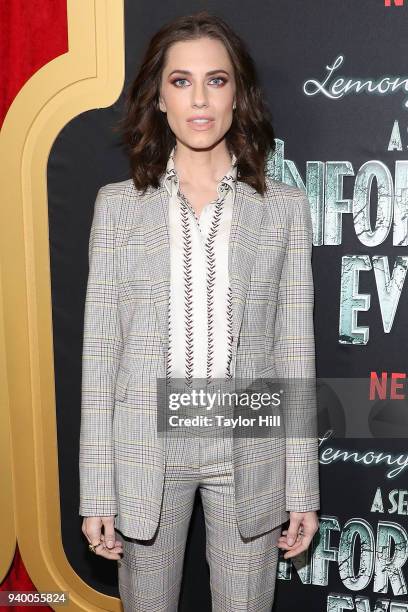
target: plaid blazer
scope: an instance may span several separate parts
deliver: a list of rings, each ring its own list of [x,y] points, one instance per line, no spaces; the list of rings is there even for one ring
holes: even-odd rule
[[[149,187],[143,195],[130,180],[104,185],[97,194],[89,244],[89,273],[85,304],[82,367],[82,390],[79,466],[80,478],[80,516],[115,516],[115,526],[126,536],[138,539],[152,539],[159,520],[165,464],[164,444],[156,429],[157,377],[165,377],[168,340],[168,303],[170,284],[170,261],[168,227],[168,195],[164,187]],[[304,191],[267,177],[267,190],[263,197],[246,183],[238,180],[233,212],[229,248],[229,272],[232,292],[233,332],[231,374],[236,377],[295,377],[315,380],[315,354],[313,316],[314,294],[311,263],[312,231],[310,204]],[[315,396],[294,395],[290,405],[292,431],[283,438],[233,438],[233,459],[237,521],[242,535],[250,538],[275,527],[289,519],[289,511],[319,510],[318,438],[302,431],[302,418],[316,416]]]

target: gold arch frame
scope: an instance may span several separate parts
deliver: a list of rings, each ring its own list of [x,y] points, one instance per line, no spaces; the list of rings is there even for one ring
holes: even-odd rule
[[[77,575],[67,561],[61,540],[52,323],[46,170],[50,149],[59,132],[74,117],[87,110],[112,105],[120,95],[124,82],[124,0],[67,0],[69,51],[53,60],[33,75],[16,97],[5,118],[0,137],[0,166],[3,172],[1,177],[0,236],[0,458],[3,467],[0,487],[2,514],[0,533],[2,543],[0,559],[0,576],[3,580],[13,558],[17,539],[23,561],[38,591],[69,591],[67,610],[122,610],[120,600],[95,591]]]

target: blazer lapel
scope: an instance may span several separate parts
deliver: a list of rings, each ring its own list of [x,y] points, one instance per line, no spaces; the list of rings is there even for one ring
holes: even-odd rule
[[[232,301],[232,332],[233,336],[232,353],[232,374],[234,371],[237,343],[242,322],[246,298],[251,272],[255,261],[264,211],[264,198],[244,182],[238,180],[236,184],[236,193],[233,207],[228,255],[229,276],[231,285]],[[165,347],[168,347],[168,303],[170,287],[170,253],[169,230],[168,195],[164,185],[157,188],[149,187],[142,199],[142,221],[146,261],[150,274],[152,296],[155,304],[159,328]]]
[[[264,198],[251,187],[242,181],[236,181],[236,194],[233,209],[229,247],[229,277],[231,286],[233,319],[233,333],[231,372],[234,376],[237,345],[245,307],[247,293],[251,274],[255,261],[259,243],[260,230],[264,212]]]
[[[146,265],[149,271],[152,295],[157,314],[157,319],[160,333],[166,346],[168,342],[168,304],[170,284],[170,248],[168,227],[169,221],[168,205],[166,196],[168,197],[167,191],[164,185],[158,188],[148,187],[142,198],[142,227],[146,259]]]

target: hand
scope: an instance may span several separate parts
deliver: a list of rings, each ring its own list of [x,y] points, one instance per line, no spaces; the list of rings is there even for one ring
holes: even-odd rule
[[[102,556],[108,559],[117,560],[121,558],[120,556],[123,552],[123,543],[115,539],[114,516],[107,516],[105,517],[84,517],[82,525],[82,531],[90,544],[95,545],[95,554]],[[101,533],[102,524],[104,528],[104,534]]]
[[[285,559],[293,557],[306,550],[309,546],[311,541],[319,526],[319,523],[316,511],[298,512],[290,511],[290,522],[288,530],[283,530],[282,534],[279,538],[277,546],[282,549],[289,551],[283,555]]]

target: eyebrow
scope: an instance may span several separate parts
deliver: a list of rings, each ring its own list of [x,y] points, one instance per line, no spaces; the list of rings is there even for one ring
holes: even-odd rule
[[[229,75],[229,74],[226,70],[222,69],[217,69],[209,71],[207,71],[205,76],[209,76],[214,74],[223,73]],[[179,73],[188,75],[192,75],[191,71],[181,69],[181,70],[176,69],[178,70],[174,70],[167,76],[171,77],[170,76],[175,73]]]

